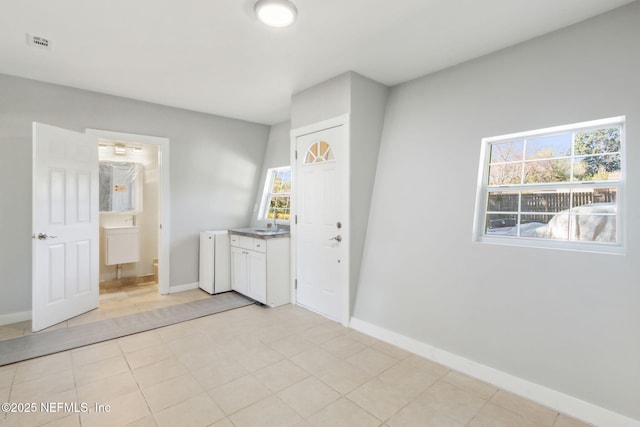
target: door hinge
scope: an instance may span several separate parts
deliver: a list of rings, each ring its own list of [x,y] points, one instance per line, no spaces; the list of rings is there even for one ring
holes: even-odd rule
[[[294,155],[296,161],[298,158],[298,153],[296,149],[295,152],[295,157]]]
[[[298,217],[296,213],[295,218],[295,223],[293,224],[297,225],[298,221]]]
[[[294,282],[294,286],[297,291],[298,284],[297,283],[297,279],[295,279]]]
[[[163,226],[162,228],[162,224],[159,224],[159,229],[161,229],[162,231]]]

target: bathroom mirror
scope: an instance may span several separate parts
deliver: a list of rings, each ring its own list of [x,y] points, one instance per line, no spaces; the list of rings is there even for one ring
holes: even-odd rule
[[[142,175],[143,169],[142,164],[130,162],[99,161],[99,179],[100,187],[99,191],[100,207],[100,212],[138,212],[142,210]]]

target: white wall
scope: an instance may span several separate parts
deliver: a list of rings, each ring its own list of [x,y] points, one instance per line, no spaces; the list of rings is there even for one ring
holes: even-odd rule
[[[354,317],[369,323],[636,419],[640,418],[640,191],[640,1],[628,6],[565,29],[485,57],[393,88],[388,103]],[[472,244],[472,227],[481,138],[619,115],[627,116],[627,225],[628,253],[624,256]]]
[[[171,264],[170,286],[198,282],[198,239],[200,230],[236,227],[249,223],[269,130],[268,126],[105,95],[8,76],[0,74],[0,147],[4,150],[0,160],[0,180],[12,183],[0,187],[0,230],[3,240],[0,250],[0,314],[29,311],[31,307],[31,122],[36,121],[81,132],[89,128],[170,138],[171,233],[170,240]]]

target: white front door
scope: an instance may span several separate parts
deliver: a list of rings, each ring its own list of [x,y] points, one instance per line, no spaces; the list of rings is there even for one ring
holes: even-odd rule
[[[295,194],[297,221],[295,237],[296,253],[297,303],[328,317],[346,324],[348,320],[349,288],[348,266],[349,242],[348,206],[347,143],[345,125],[338,125],[333,127],[295,137],[297,153],[295,183]]]
[[[99,301],[99,265],[98,170],[97,138],[87,135],[34,122],[33,128],[33,224],[32,277],[32,330],[38,331],[98,307]]]

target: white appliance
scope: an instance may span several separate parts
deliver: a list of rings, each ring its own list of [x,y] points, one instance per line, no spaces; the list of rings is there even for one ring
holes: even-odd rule
[[[211,294],[215,294],[231,290],[230,269],[230,256],[229,237],[227,229],[217,231],[204,231],[200,233],[199,277],[199,287],[207,292]]]

